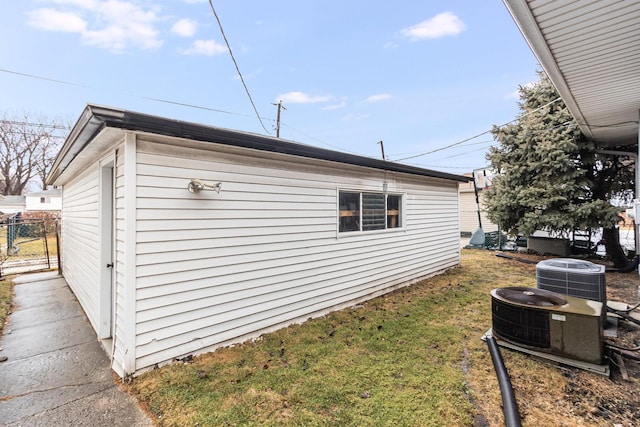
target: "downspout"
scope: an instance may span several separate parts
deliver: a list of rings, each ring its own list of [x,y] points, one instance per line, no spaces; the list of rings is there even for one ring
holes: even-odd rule
[[[475,175],[474,178],[473,185],[474,187],[475,199],[477,207],[477,211],[478,221],[479,227],[482,228],[481,209],[480,207],[479,196],[477,185],[475,179]]]
[[[482,169],[477,169],[472,171],[473,178],[473,182],[475,198],[477,208],[477,212],[479,228],[482,228],[481,209],[479,198],[477,173],[481,171],[485,174],[485,182],[486,180],[486,170]]]

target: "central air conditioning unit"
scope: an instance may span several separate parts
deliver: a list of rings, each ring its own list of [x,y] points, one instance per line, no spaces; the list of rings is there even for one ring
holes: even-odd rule
[[[592,300],[601,302],[606,307],[607,300],[606,296],[605,267],[588,261],[565,258],[557,258],[540,261],[536,266],[536,282],[538,288],[570,296]],[[606,316],[606,309],[603,314]]]
[[[512,347],[523,351],[532,350],[539,353],[552,355],[600,366],[603,362],[603,303],[564,295],[540,289],[524,287],[508,287],[491,290],[492,306],[492,334],[499,340],[512,344]]]

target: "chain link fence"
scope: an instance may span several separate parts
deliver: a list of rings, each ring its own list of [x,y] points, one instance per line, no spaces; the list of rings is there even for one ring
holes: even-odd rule
[[[58,250],[58,218],[23,218],[19,213],[3,220],[0,224],[0,278],[15,274],[49,270],[58,268],[59,263]]]

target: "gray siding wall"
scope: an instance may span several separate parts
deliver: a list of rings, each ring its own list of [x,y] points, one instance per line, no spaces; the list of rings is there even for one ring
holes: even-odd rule
[[[94,329],[98,330],[100,297],[99,280],[99,214],[99,169],[97,163],[63,186],[63,193],[64,204],[62,210],[62,231],[61,250],[63,274],[68,284],[81,304]]]
[[[207,144],[207,152],[194,143],[189,147],[139,141],[137,146],[136,271],[136,370],[144,369],[178,356],[206,351],[361,301],[442,271],[459,263],[458,183],[333,164],[312,160],[288,159],[272,154],[249,152],[227,147],[218,152],[210,151],[215,145]],[[386,179],[389,192],[404,194],[406,226],[402,229],[346,235],[337,233],[337,193],[339,188],[380,192]],[[185,187],[191,178],[223,183],[221,192],[206,191],[196,194],[189,193]],[[124,227],[118,215],[117,234]],[[118,289],[124,286],[119,275]]]

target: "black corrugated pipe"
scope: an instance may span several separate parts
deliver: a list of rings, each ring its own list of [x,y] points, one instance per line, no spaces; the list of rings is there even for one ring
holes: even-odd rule
[[[619,311],[609,307],[607,307],[607,311],[615,314],[628,321],[637,324],[635,325],[640,325],[640,320],[637,319],[629,315],[628,312],[623,311]]]
[[[486,340],[500,387],[502,398],[504,418],[505,418],[505,427],[521,427],[521,420],[516,401],[512,385],[497,344],[495,340],[492,336],[486,336],[485,340]]]

